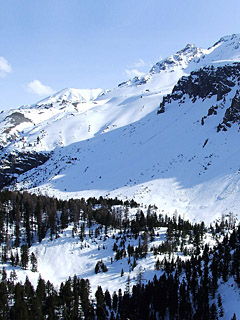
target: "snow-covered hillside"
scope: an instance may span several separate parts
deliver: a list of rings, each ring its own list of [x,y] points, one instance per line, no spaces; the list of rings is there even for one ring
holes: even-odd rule
[[[3,191],[0,196],[2,219],[0,231],[0,263],[2,296],[8,297],[6,300],[11,308],[16,308],[18,299],[17,290],[13,290],[13,285],[26,288],[29,280],[33,286],[31,291],[34,296],[34,287],[38,296],[40,284],[47,290],[47,298],[53,283],[56,290],[55,293],[60,292],[60,303],[65,303],[64,282],[73,283],[81,279],[88,281],[88,295],[96,308],[97,295],[94,294],[100,287],[103,292],[109,291],[112,297],[114,313],[115,311],[114,294],[134,296],[136,289],[156,285],[159,280],[163,281],[156,297],[157,305],[163,301],[160,293],[168,298],[165,309],[171,310],[172,300],[175,296],[175,305],[180,306],[184,295],[178,287],[189,287],[188,294],[191,307],[191,315],[195,313],[202,315],[201,305],[207,303],[207,313],[202,319],[210,319],[208,312],[213,313],[211,305],[215,304],[216,313],[223,319],[231,319],[234,312],[239,317],[239,251],[240,227],[236,227],[236,221],[233,215],[225,216],[210,227],[206,227],[204,223],[190,223],[175,213],[172,219],[153,206],[140,206],[134,201],[124,202],[114,199],[93,198],[64,201],[42,195],[37,197],[26,192],[22,193]],[[170,296],[167,290],[173,287],[169,279],[176,280],[176,294]],[[11,288],[8,292],[4,291],[4,283]],[[171,319],[165,310],[163,319]],[[199,299],[204,289],[205,300]],[[51,309],[61,310],[58,304]],[[141,302],[137,299],[136,305],[141,307]],[[152,319],[146,315],[141,319]],[[25,299],[20,305],[22,309]],[[107,307],[111,310],[111,304]],[[186,318],[180,315],[180,319]]]
[[[10,167],[9,154],[28,153],[30,158],[34,157],[33,153],[46,153],[41,166],[32,165],[32,171],[21,167],[21,157],[18,172],[6,171],[8,175],[15,178],[14,187],[45,193],[63,198],[75,197],[104,196],[134,199],[140,203],[155,204],[165,212],[172,213],[176,210],[180,213],[193,219],[211,221],[223,213],[233,212],[237,215],[240,202],[240,168],[239,164],[240,152],[237,146],[239,139],[238,101],[240,50],[240,35],[233,35],[222,38],[209,49],[200,49],[193,45],[187,45],[184,49],[154,65],[145,77],[130,79],[111,91],[66,89],[33,105],[2,113],[0,119],[3,173]]]

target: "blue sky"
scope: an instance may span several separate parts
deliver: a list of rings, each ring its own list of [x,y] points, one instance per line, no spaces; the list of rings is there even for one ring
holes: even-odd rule
[[[222,36],[234,33],[240,33],[240,0],[204,0],[200,1],[186,0],[143,0],[20,0],[0,0],[0,110],[33,103],[52,93],[67,87],[78,88],[95,88],[110,89],[117,86],[121,82],[143,72],[147,72],[154,63],[181,49],[188,43],[193,43],[200,47],[206,48],[212,45]]]

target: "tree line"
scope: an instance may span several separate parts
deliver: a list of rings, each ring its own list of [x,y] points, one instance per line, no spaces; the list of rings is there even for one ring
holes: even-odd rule
[[[98,237],[103,227],[107,236],[108,228],[118,228],[118,234],[112,236],[115,240],[113,247],[116,261],[125,257],[131,261],[132,269],[137,268],[137,259],[144,259],[151,249],[156,258],[155,269],[161,272],[151,281],[144,283],[141,270],[137,282],[132,285],[129,277],[124,291],[120,290],[111,295],[108,290],[104,293],[100,285],[92,296],[89,281],[77,278],[70,278],[57,289],[49,282],[40,279],[35,290],[27,277],[24,284],[17,281],[16,276],[13,272],[8,279],[4,268],[2,272],[2,278],[0,284],[0,319],[127,319],[221,319],[224,315],[221,296],[216,292],[220,282],[226,282],[231,277],[239,287],[240,285],[240,228],[235,226],[233,216],[229,215],[228,219],[222,218],[222,221],[208,227],[201,223],[192,223],[186,221],[176,214],[172,218],[156,213],[155,207],[149,206],[145,215],[136,202],[99,198],[60,200],[41,195],[32,195],[28,193],[12,192],[5,190],[0,192],[0,238],[2,263],[10,263],[14,266],[19,266],[25,269],[29,266],[33,272],[37,272],[37,260],[33,253],[29,257],[29,249],[34,241],[41,242],[48,232],[51,239],[57,238],[64,229],[72,224],[72,237],[78,236],[82,242],[86,235],[85,226],[89,227],[89,236],[92,225],[97,222],[99,226],[90,237]],[[165,240],[158,246],[148,244],[155,240],[157,230],[162,227],[166,228]],[[208,231],[218,242],[213,248],[204,243],[203,238]],[[101,260],[96,264],[95,272],[108,272],[106,267]],[[174,257],[173,252],[181,252],[190,258],[185,260]],[[136,208],[136,214],[134,218],[129,218],[129,208]],[[127,239],[134,239],[138,241],[138,245],[127,244]],[[162,253],[166,256],[162,261],[158,260]],[[122,269],[121,276],[125,273]]]

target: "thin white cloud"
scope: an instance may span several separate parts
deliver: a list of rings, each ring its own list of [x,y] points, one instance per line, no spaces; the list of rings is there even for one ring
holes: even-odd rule
[[[131,66],[129,67],[132,68],[139,68],[147,66],[148,66],[150,65],[143,60],[144,59],[138,58],[140,59]]]
[[[5,77],[7,73],[10,73],[11,71],[11,65],[9,63],[4,57],[0,56],[0,77]]]
[[[43,84],[38,80],[31,81],[33,82],[28,83],[28,91],[29,91],[38,95],[41,96],[51,95],[54,91],[51,87]]]
[[[126,71],[125,69],[125,75],[126,73],[128,77],[141,77],[145,75],[148,70],[152,65],[151,64],[146,62],[141,58],[139,58],[138,61],[137,61],[131,65],[127,67]]]
[[[146,74],[144,73],[146,72],[142,72],[136,69],[126,69],[125,72],[129,77],[136,77],[134,76],[140,77]]]

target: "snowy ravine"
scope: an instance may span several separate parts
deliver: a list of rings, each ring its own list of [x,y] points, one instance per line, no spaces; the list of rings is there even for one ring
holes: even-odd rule
[[[207,50],[190,45],[173,55],[155,64],[144,77],[132,79],[121,84],[112,91],[71,89],[66,89],[31,106],[26,106],[0,114],[0,119],[2,168],[1,175],[9,178],[8,184],[12,184],[13,188],[51,195],[65,199],[98,196],[126,199],[134,199],[139,203],[154,204],[166,212],[171,214],[176,211],[183,216],[192,220],[211,222],[222,214],[232,212],[238,216],[240,203],[240,167],[239,163],[240,151],[237,147],[239,139],[238,91],[240,80],[239,72],[240,54],[240,35],[225,36]],[[43,156],[42,160],[31,161],[37,154]],[[12,169],[12,155],[15,155],[16,166]],[[28,161],[28,167],[23,165]],[[23,154],[27,155],[24,161]]]

